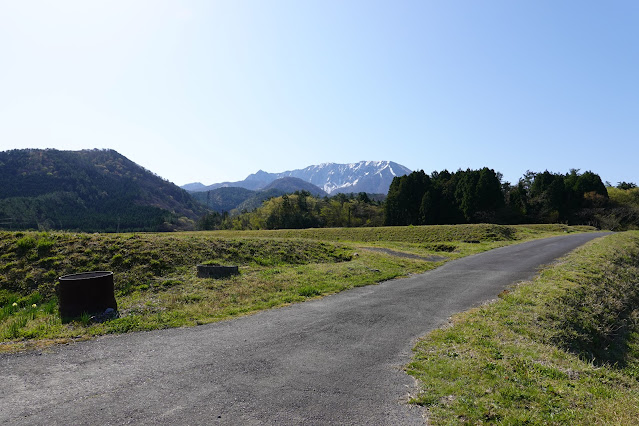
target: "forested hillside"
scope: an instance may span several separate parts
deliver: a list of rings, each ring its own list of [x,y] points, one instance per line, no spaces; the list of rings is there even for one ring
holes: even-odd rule
[[[149,231],[179,229],[192,227],[193,221],[205,213],[205,208],[194,201],[187,192],[157,176],[112,150],[61,151],[52,149],[42,150],[0,151],[0,229],[54,229],[113,232],[130,230]]]
[[[213,210],[220,213],[225,212],[229,212],[234,209],[247,200],[253,197],[257,193],[255,191],[239,187],[222,187],[211,190],[195,192],[190,193],[191,196],[198,201]]]

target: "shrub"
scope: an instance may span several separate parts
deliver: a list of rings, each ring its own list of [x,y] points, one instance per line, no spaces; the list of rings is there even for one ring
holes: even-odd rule
[[[312,297],[316,296],[321,295],[321,291],[318,289],[314,287],[310,286],[305,286],[301,288],[300,288],[298,292],[299,295],[305,297]]]
[[[39,238],[41,239],[37,240],[36,247],[37,251],[40,256],[45,255],[49,253],[55,242],[47,238]]]
[[[19,254],[23,255],[36,246],[36,241],[33,237],[29,236],[25,236],[19,239],[18,239],[16,243],[17,251]]]

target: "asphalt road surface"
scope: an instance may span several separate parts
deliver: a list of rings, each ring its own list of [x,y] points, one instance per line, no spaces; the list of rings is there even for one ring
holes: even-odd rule
[[[410,361],[412,347],[417,338],[444,324],[451,315],[495,298],[499,292],[514,283],[532,278],[541,266],[604,233],[568,235],[506,247],[450,262],[427,273],[351,290],[332,296],[228,321],[197,327],[108,336],[91,341],[56,347],[47,351],[0,356],[0,424],[22,425],[217,424],[362,424],[379,425],[424,424],[422,409],[406,405],[408,395],[416,392],[416,383],[401,368]]]

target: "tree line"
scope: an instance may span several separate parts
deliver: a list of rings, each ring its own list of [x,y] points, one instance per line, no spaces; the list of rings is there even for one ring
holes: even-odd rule
[[[198,222],[198,229],[279,229],[296,228],[419,225],[481,223],[515,224],[528,223],[560,223],[589,225],[607,229],[639,228],[639,190],[634,183],[620,182],[616,188],[604,185],[599,175],[590,171],[582,173],[575,168],[564,174],[546,171],[539,173],[528,171],[515,185],[502,181],[502,175],[489,167],[477,170],[435,171],[428,175],[423,170],[394,178],[385,201],[373,200],[365,193],[316,198],[304,191],[269,199],[259,209],[234,216],[224,213],[209,213]]]
[[[546,171],[541,173],[527,172],[515,186],[507,182],[502,183],[502,175],[489,168],[460,170],[452,174],[446,170],[428,175],[421,171],[395,178],[391,184],[385,206],[385,225],[414,225],[475,223],[484,222],[510,224],[523,223],[553,223],[557,222],[572,223],[592,222],[595,218],[584,218],[584,210],[605,207],[608,201],[607,189],[598,175],[589,171],[582,173],[575,169],[566,174],[553,173]]]

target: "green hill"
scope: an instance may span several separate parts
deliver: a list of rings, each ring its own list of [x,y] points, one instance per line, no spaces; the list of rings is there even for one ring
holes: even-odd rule
[[[57,229],[93,232],[138,231],[154,231],[190,228],[194,220],[205,213],[205,208],[199,204],[185,191],[136,164],[113,150],[94,150],[70,151],[25,149],[0,152],[0,229]]]
[[[191,196],[201,203],[218,212],[228,212],[234,209],[239,205],[252,197],[256,194],[256,191],[238,187],[222,187],[212,190],[197,192],[190,192]]]
[[[244,211],[252,211],[261,206],[264,201],[271,198],[293,193],[297,191],[307,191],[315,196],[327,196],[326,192],[314,185],[297,178],[286,177],[275,180],[262,189],[257,191],[239,187],[221,187],[210,190],[202,191],[189,191],[192,197],[201,203],[214,210],[220,213],[235,211],[239,212]]]

